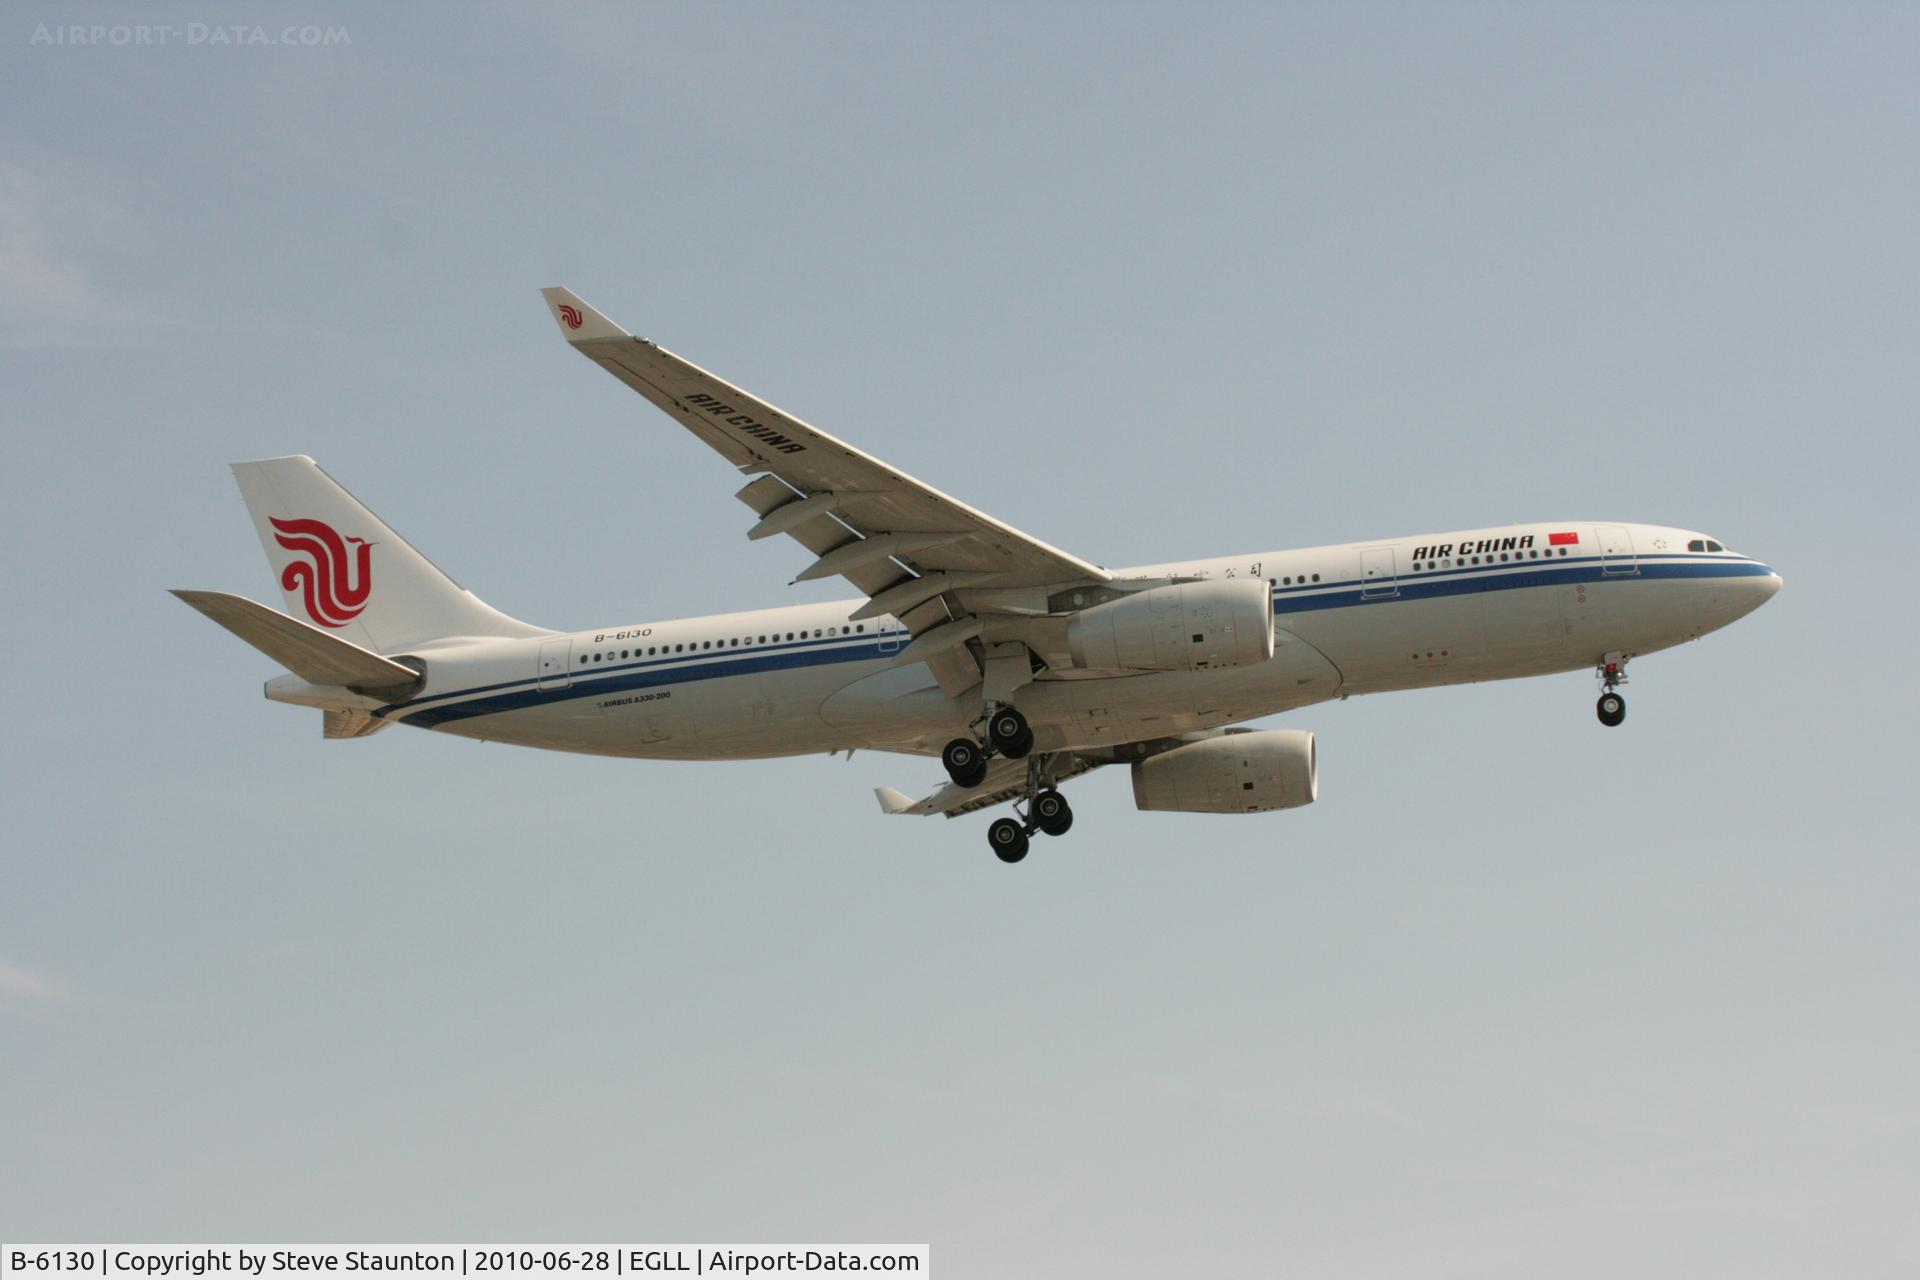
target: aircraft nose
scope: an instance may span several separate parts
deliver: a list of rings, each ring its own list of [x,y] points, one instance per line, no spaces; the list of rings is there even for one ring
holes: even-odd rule
[[[1743,616],[1759,608],[1777,594],[1783,584],[1781,576],[1769,566],[1761,566],[1765,572],[1734,579],[1733,603],[1738,612],[1737,616]]]

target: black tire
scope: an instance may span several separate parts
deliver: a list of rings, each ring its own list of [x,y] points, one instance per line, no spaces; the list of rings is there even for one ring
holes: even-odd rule
[[[1610,691],[1601,695],[1596,705],[1596,713],[1601,723],[1608,727],[1616,727],[1624,721],[1626,710],[1624,697],[1615,692]]]
[[[1065,797],[1057,790],[1049,788],[1035,796],[1030,812],[1035,823],[1041,831],[1050,836],[1063,836],[1072,825],[1073,813]]]
[[[967,738],[956,738],[947,744],[941,754],[942,764],[955,784],[968,787],[975,786],[984,778],[987,765],[985,754],[975,742]]]
[[[997,710],[988,721],[988,738],[993,747],[1003,755],[1013,759],[1023,758],[1032,748],[1032,734],[1026,718],[1017,708],[1006,706]]]
[[[1029,848],[1029,839],[1025,830],[1015,819],[1003,818],[994,822],[989,829],[989,842],[998,858],[1006,864],[1017,863],[1026,856]]]

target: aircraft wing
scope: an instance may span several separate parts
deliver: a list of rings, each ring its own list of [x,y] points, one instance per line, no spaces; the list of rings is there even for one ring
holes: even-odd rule
[[[1031,537],[780,410],[652,342],[626,332],[565,288],[547,288],[542,293],[567,342],[668,414],[752,480],[735,495],[759,517],[748,538],[790,535],[817,557],[794,581],[843,576],[871,599],[854,617],[895,616],[914,637],[902,660],[928,660],[946,693],[955,694],[979,682],[979,666],[965,643],[981,633],[970,593],[1038,587],[1041,602],[1050,591],[1110,582],[1108,571]]]
[[[996,756],[990,761],[986,777],[978,787],[966,788],[950,783],[918,801],[890,787],[876,788],[876,795],[884,813],[899,816],[928,816],[939,814],[952,818],[1009,802],[1024,794],[1027,778],[1027,761]],[[1089,758],[1073,753],[1055,753],[1049,762],[1048,776],[1053,786],[1112,761]]]

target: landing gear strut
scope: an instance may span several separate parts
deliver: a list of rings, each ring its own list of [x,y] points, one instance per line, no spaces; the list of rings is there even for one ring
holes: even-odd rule
[[[1036,831],[1052,836],[1064,835],[1073,825],[1073,812],[1064,795],[1051,784],[1051,753],[1030,757],[1024,799],[1015,802],[1015,816],[996,820],[988,830],[989,843],[1002,862],[1016,863],[1028,853],[1031,834]]]
[[[1597,718],[1606,727],[1617,727],[1625,720],[1626,704],[1623,696],[1617,692],[1617,687],[1626,682],[1626,659],[1622,656],[1610,654],[1596,670],[1603,689],[1596,705]]]

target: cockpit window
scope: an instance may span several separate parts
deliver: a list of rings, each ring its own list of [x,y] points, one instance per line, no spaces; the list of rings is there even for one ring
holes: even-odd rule
[[[1711,540],[1706,541],[1706,550],[1710,552],[1723,552],[1725,549],[1722,544]]]
[[[1687,550],[1691,552],[1701,552],[1706,550],[1706,544],[1704,540],[1698,539],[1694,539],[1687,542]]]

